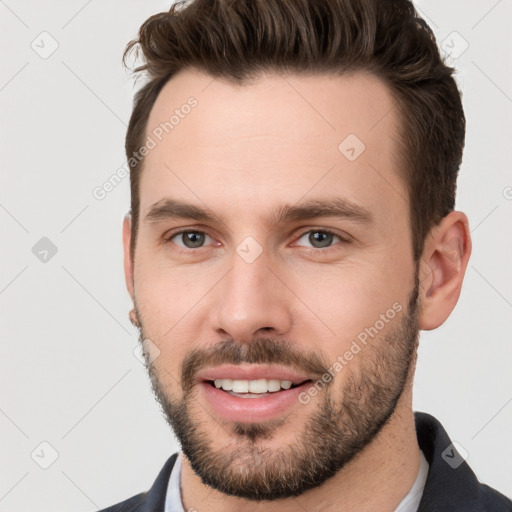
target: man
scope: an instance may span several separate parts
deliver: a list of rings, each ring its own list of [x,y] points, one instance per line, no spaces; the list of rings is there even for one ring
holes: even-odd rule
[[[442,326],[457,303],[472,247],[467,216],[454,210],[456,181],[464,144],[465,118],[452,70],[441,61],[432,33],[407,0],[195,1],[149,18],[141,27],[138,40],[129,43],[125,55],[138,43],[142,49],[149,81],[137,94],[125,145],[131,172],[131,211],[123,226],[126,285],[135,305],[130,318],[138,328],[154,392],[182,447],[170,457],[150,490],[106,510],[111,511],[452,511],[512,510],[512,501],[478,481],[436,418],[412,410],[412,386],[420,331]]]

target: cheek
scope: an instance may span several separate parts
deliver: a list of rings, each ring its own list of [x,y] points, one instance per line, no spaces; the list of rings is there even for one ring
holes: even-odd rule
[[[200,270],[192,266],[176,268],[166,263],[159,263],[157,258],[151,258],[136,265],[135,278],[135,297],[144,328],[144,336],[150,339],[157,346],[160,351],[159,365],[166,367],[159,372],[161,376],[167,369],[177,380],[179,367],[186,353],[201,333],[198,329],[204,324],[198,321],[198,314],[203,310],[202,305],[207,304],[206,292],[218,281],[218,272]]]
[[[302,269],[301,273],[295,275],[292,288],[307,308],[299,305],[308,320],[302,314],[298,324],[307,328],[307,323],[317,325],[314,332],[323,339],[322,345],[333,361],[349,347],[352,341],[363,331],[379,322],[378,327],[384,334],[394,322],[386,322],[382,329],[381,315],[396,318],[395,314],[397,310],[406,310],[408,297],[413,284],[407,266],[398,267],[387,257],[388,268],[374,264],[365,264],[361,262],[334,267]],[[391,313],[386,314],[391,309]]]
[[[139,308],[146,322],[152,326],[167,324],[168,328],[181,318],[199,302],[207,290],[211,287],[217,273],[213,276],[211,271],[191,265],[185,266],[174,266],[165,261],[161,262],[158,258],[150,258],[135,267],[135,294]]]

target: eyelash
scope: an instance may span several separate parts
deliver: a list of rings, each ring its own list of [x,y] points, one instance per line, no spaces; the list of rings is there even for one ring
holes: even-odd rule
[[[327,229],[309,229],[302,232],[297,236],[296,241],[301,239],[306,233],[317,232],[332,235],[340,239],[339,244],[347,244],[351,242],[347,239],[331,230]],[[203,234],[213,238],[207,231],[196,229],[186,229],[171,233],[171,234],[165,237],[165,243],[172,243],[171,240],[175,237],[189,232]],[[303,247],[305,249],[310,251],[326,253],[336,249],[336,244],[325,248]],[[206,248],[207,246],[199,247],[195,249],[182,247],[176,244],[174,244],[179,252],[184,253],[189,253],[196,252],[200,249]]]

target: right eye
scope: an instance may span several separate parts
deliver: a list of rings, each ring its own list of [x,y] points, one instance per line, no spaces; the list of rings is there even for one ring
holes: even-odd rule
[[[184,230],[173,234],[167,238],[166,242],[171,242],[179,247],[184,249],[191,250],[203,247],[205,242],[206,238],[211,238],[206,232],[195,230]]]

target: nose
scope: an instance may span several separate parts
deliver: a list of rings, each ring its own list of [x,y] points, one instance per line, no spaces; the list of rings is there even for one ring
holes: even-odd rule
[[[276,269],[272,268],[263,252],[254,262],[248,263],[236,253],[233,255],[231,269],[215,289],[212,319],[214,331],[223,337],[228,336],[239,342],[248,342],[256,336],[282,336],[290,330],[292,323],[291,301],[293,296],[283,283],[285,281]]]

